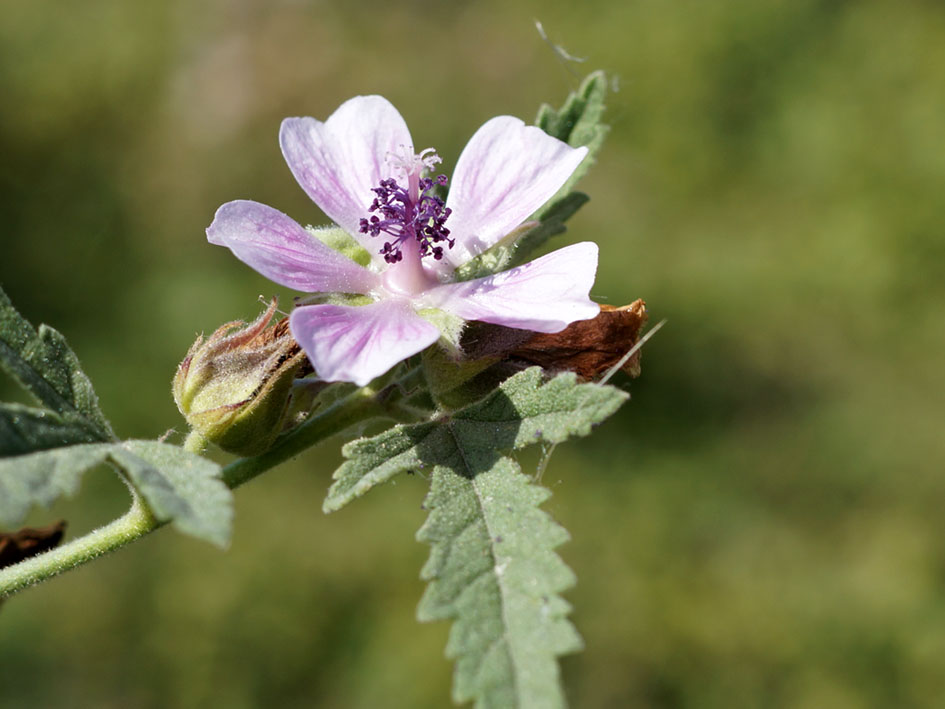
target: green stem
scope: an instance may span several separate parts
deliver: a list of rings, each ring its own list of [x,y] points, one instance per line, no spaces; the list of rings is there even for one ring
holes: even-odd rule
[[[201,432],[196,429],[191,429],[181,447],[188,451],[197,454],[202,454],[209,444],[205,436]]]
[[[54,549],[0,570],[0,599],[83,564],[135,541],[166,523],[157,519],[141,497],[132,489],[133,500],[130,509],[120,518],[86,535]],[[262,455],[236,460],[223,468],[222,478],[229,488],[233,489],[301,452],[354,425],[385,414],[387,408],[396,407],[396,403],[381,404],[374,390],[362,388],[332,404],[280,439],[272,448]],[[207,444],[202,436],[191,434],[185,442],[184,448],[195,453],[201,452]]]
[[[42,554],[27,559],[0,571],[0,599],[85,563],[134,541],[161,525],[137,493],[133,492],[133,501],[129,510],[120,518],[84,536]]]
[[[384,410],[378,402],[374,390],[362,388],[333,404],[319,414],[312,417],[302,425],[277,441],[270,449],[261,455],[237,460],[224,467],[222,475],[224,481],[230,489],[234,489],[269,469],[336,434],[340,433],[354,425],[385,414]]]

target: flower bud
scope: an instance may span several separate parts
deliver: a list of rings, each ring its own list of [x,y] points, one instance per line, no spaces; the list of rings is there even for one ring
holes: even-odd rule
[[[241,321],[230,322],[220,327],[208,338],[198,337],[179,366],[173,381],[173,395],[178,408],[191,427],[226,451],[242,455],[254,455],[266,451],[282,428],[291,395],[293,382],[307,364],[306,356],[289,332],[287,318],[268,328],[278,303],[274,298],[266,311],[248,325]]]

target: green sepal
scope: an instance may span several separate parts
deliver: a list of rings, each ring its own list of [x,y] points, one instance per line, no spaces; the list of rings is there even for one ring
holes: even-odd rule
[[[307,226],[306,230],[321,242],[360,265],[366,267],[371,264],[371,255],[349,234],[343,229],[337,226],[319,227]]]
[[[479,386],[474,386],[480,376],[500,360],[496,358],[484,358],[472,360],[458,359],[442,347],[434,346],[423,351],[421,359],[429,393],[439,407],[449,410],[458,409],[485,395],[494,388],[498,382],[494,380]]]
[[[310,295],[297,299],[296,304],[298,306],[321,304],[355,307],[359,307],[372,304],[376,301],[369,296],[361,294],[337,293],[321,293]]]
[[[199,336],[178,368],[172,383],[172,393],[176,404],[190,426],[204,438],[229,452],[244,456],[257,455],[265,451],[282,431],[295,379],[307,358],[284,325],[271,328],[270,323],[278,307],[275,298],[266,310],[251,324],[235,321],[223,325],[207,338]]]
[[[527,221],[485,251],[458,267],[454,272],[453,281],[467,281],[497,273],[507,269],[513,258],[519,240],[529,233],[541,227],[541,223],[536,221]]]
[[[216,408],[192,413],[187,418],[188,423],[221,449],[240,456],[258,455],[266,451],[283,429],[288,413],[290,400],[296,376],[306,357],[305,353],[301,352],[288,361],[266,380],[252,398],[232,404],[226,404]]]
[[[460,341],[467,322],[459,317],[442,310],[434,308],[418,310],[417,314],[435,326],[440,332],[439,344],[444,347],[454,356],[458,357],[461,353]]]
[[[523,235],[516,244],[507,263],[507,267],[517,266],[525,262],[533,252],[554,236],[563,233],[568,229],[564,223],[589,201],[589,197],[581,192],[574,191],[553,203],[542,216],[542,221]]]

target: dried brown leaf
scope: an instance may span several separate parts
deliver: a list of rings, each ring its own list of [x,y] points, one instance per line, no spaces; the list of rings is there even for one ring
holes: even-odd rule
[[[508,358],[525,361],[551,371],[573,371],[586,380],[595,380],[616,364],[638,341],[643,327],[647,321],[646,304],[641,298],[630,304],[619,307],[601,304],[601,311],[595,318],[575,322],[560,332],[551,334],[535,333],[523,343],[514,347],[508,354]],[[641,369],[641,352],[637,351],[620,369],[632,377],[639,376]]]
[[[49,526],[40,528],[24,528],[12,533],[0,533],[0,568],[11,566],[25,559],[42,553],[58,546],[64,536],[66,522],[62,520]]]

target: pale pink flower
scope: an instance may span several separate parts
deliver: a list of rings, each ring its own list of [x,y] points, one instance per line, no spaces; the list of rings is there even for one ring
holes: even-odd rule
[[[284,157],[300,185],[323,212],[371,253],[372,262],[365,268],[318,240],[298,223],[271,207],[252,201],[232,201],[221,206],[207,232],[209,242],[228,247],[240,259],[272,281],[303,292],[364,294],[375,302],[357,306],[329,304],[298,305],[290,315],[290,331],[308,355],[318,375],[326,381],[350,381],[363,386],[404,359],[435,343],[442,336],[438,327],[417,312],[438,309],[462,318],[547,333],[558,332],[574,321],[595,317],[599,307],[587,298],[597,270],[598,247],[590,241],[572,245],[510,270],[469,281],[451,282],[455,269],[510,234],[558,191],[585,156],[587,148],[573,148],[514,117],[502,116],[489,120],[473,135],[457,162],[446,204],[430,193],[435,183],[445,184],[446,177],[425,178],[422,174],[440,160],[430,148],[417,155],[405,122],[395,108],[381,96],[365,96],[346,101],[324,123],[311,118],[287,118],[281,126],[280,143]]]

